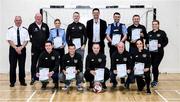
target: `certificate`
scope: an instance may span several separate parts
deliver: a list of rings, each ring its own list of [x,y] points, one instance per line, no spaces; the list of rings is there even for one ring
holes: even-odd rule
[[[149,43],[149,51],[156,52],[158,51],[158,40],[150,40]]]
[[[81,39],[79,38],[75,38],[73,39],[72,40],[73,44],[75,45],[76,49],[79,49],[81,46]]]
[[[113,34],[112,39],[112,43],[110,44],[115,45],[119,43],[121,39],[121,35],[119,34]]]
[[[133,29],[132,32],[131,40],[134,41],[140,38],[140,35],[141,29]]]
[[[39,80],[42,81],[47,81],[49,78],[48,73],[49,75],[49,68],[39,68]]]
[[[116,65],[117,69],[117,77],[123,78],[127,76],[127,71],[126,64],[118,64]]]
[[[66,80],[71,80],[75,78],[75,70],[76,70],[74,66],[68,66],[66,69],[66,74],[67,72],[66,76]]]
[[[60,48],[58,47],[62,46],[62,38],[60,37],[56,37],[54,40],[54,48]]]
[[[134,68],[134,75],[143,75],[144,73],[144,63],[137,63],[136,61]]]
[[[96,74],[95,73],[94,81],[104,81],[104,68],[99,68],[95,70]]]

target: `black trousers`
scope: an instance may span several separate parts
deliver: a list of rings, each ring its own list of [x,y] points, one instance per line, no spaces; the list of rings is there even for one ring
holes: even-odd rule
[[[115,46],[111,46],[109,47],[110,49],[109,48],[110,57],[112,57],[112,54],[117,51],[117,48]]]
[[[16,70],[17,64],[18,62],[19,70],[19,79],[20,83],[25,83],[25,67],[26,53],[26,48],[23,48],[20,55],[18,54],[14,48],[10,47],[9,50],[9,56],[10,70],[10,82],[11,84],[15,84],[16,80]]]
[[[38,50],[32,49],[31,56],[31,80],[37,80],[36,73],[37,62],[40,54],[41,54],[42,50]]]
[[[62,66],[62,59],[65,54],[65,52],[64,48],[60,48],[62,49],[55,49],[55,51],[57,51],[59,53],[60,57],[60,66]]]
[[[90,72],[90,70],[86,70],[84,74],[84,76],[87,82],[93,83],[94,81],[94,74],[93,76]],[[102,83],[104,83],[109,79],[110,75],[109,69],[107,68],[105,68],[104,73],[104,82]]]
[[[146,85],[146,87],[148,91],[150,89],[150,81],[151,81],[151,78],[150,78],[150,71],[144,73],[144,78],[143,78],[143,76],[138,76],[136,74],[135,79],[136,79],[137,85],[139,91],[142,91],[144,87]],[[145,79],[145,80],[144,79]]]
[[[164,50],[162,50],[158,52],[153,52],[149,53],[151,54],[151,59],[152,69],[153,77],[153,81],[158,81],[159,71],[159,66],[163,58],[164,54]]]
[[[93,42],[88,42],[88,53],[89,53],[93,52],[92,47],[93,46]],[[104,54],[104,47],[105,47],[104,43],[100,42],[102,43],[99,43],[100,47],[100,52]]]

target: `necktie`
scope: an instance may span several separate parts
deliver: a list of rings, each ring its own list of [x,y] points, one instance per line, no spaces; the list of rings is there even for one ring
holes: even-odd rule
[[[19,27],[18,29],[17,27],[17,45],[20,46],[21,46],[20,37]]]
[[[56,34],[57,32],[57,36],[59,36],[59,30],[57,28]]]
[[[118,27],[118,23],[116,23],[116,27]]]

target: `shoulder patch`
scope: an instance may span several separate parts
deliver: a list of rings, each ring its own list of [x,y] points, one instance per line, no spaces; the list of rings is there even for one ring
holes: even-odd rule
[[[29,30],[27,28],[23,26],[22,28],[27,29],[25,30]]]
[[[56,28],[54,28],[49,29],[52,30]]]
[[[13,28],[13,26],[12,26],[7,29],[9,29]]]

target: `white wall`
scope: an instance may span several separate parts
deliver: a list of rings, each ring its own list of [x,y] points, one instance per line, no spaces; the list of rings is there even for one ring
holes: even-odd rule
[[[49,7],[49,5],[57,4],[58,5],[88,5],[96,7],[98,7],[102,5],[121,5],[140,4],[151,5],[157,8],[157,19],[159,19],[161,23],[161,29],[165,30],[169,38],[169,44],[165,49],[165,55],[163,60],[160,66],[160,70],[163,72],[169,72],[180,73],[180,62],[179,64],[180,56],[180,47],[179,45],[180,41],[178,40],[180,31],[180,13],[177,11],[180,9],[179,4],[180,6],[180,1],[178,0],[158,0],[160,1],[154,0],[151,1],[147,0],[68,0],[68,3],[67,0],[0,0],[0,33],[1,31],[0,43],[2,44],[0,47],[1,51],[0,56],[0,73],[6,73],[9,71],[8,52],[8,45],[5,39],[6,37],[7,28],[13,25],[13,20],[15,15],[21,15],[23,19],[23,25],[27,27],[28,27],[28,25],[34,21],[34,14],[40,10],[38,9],[45,7]],[[30,42],[27,49],[27,50],[26,71],[29,72],[30,70]]]

